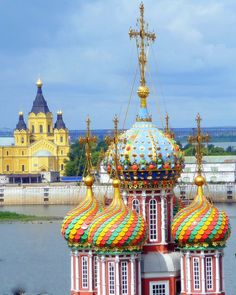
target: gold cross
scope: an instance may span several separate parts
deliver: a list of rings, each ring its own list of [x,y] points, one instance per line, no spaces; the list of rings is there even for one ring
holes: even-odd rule
[[[197,162],[197,171],[200,176],[202,172],[202,159],[203,155],[202,148],[202,143],[204,142],[208,142],[210,137],[209,136],[208,134],[202,134],[201,129],[201,120],[202,120],[199,113],[198,113],[196,118],[197,124],[197,134],[193,136],[189,136],[189,138],[188,140],[190,144],[195,143],[196,143],[196,155],[195,155]]]
[[[79,139],[79,143],[83,145],[85,145],[86,157],[86,168],[88,175],[90,175],[92,167],[91,154],[91,147],[92,143],[96,143],[97,141],[97,137],[91,135],[90,124],[91,122],[89,116],[86,120],[86,130],[87,128],[86,134],[84,137],[80,137]]]
[[[166,134],[170,136],[168,137],[174,138],[174,133],[170,130],[169,125],[169,116],[167,112],[166,111],[165,122],[166,122],[165,131]]]
[[[145,86],[146,83],[145,78],[145,67],[147,60],[145,51],[145,47],[149,46],[150,42],[150,41],[154,42],[156,38],[156,36],[154,32],[152,33],[148,32],[148,25],[147,23],[145,27],[144,12],[144,6],[142,2],[140,5],[140,17],[137,21],[137,27],[139,22],[139,27],[137,31],[130,28],[129,33],[130,38],[136,38],[136,40],[137,48],[140,49],[139,56],[140,71],[141,79],[141,86]]]
[[[115,116],[113,120],[114,126],[114,133],[113,137],[107,136],[105,137],[105,141],[109,146],[112,142],[114,145],[115,150],[114,154],[114,157],[116,177],[118,177],[118,172],[117,174],[118,168],[118,137],[119,134],[118,129],[118,125],[119,121],[117,116]]]

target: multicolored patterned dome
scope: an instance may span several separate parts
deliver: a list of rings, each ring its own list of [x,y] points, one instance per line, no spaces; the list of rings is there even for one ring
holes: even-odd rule
[[[205,179],[201,176],[196,176],[195,183],[198,187],[197,195],[192,203],[187,207],[181,210],[175,217],[172,224],[172,234],[175,240],[181,248],[196,249],[200,249],[222,247],[225,245],[226,241],[230,236],[231,230],[228,216],[224,211],[220,211],[212,204],[206,198],[203,193],[202,185],[205,183]]]
[[[71,247],[79,247],[77,248],[89,246],[87,242],[88,234],[88,229],[90,224],[97,213],[99,209],[98,202],[94,196],[92,190],[92,185],[94,181],[93,177],[87,176],[84,181],[87,187],[86,198],[81,202],[79,206],[67,213],[62,223],[61,232],[64,238],[68,241],[68,245]]]
[[[183,155],[179,147],[173,139],[160,130],[150,121],[136,121],[133,127],[119,136],[118,151],[120,159],[119,160],[120,164],[118,167],[119,176],[122,181],[125,180],[129,188],[156,187],[162,187],[173,186],[179,177],[183,167]],[[109,174],[114,175],[115,168],[114,165],[114,145],[111,145],[107,152],[107,155],[104,161],[104,166]]]
[[[120,188],[119,190],[120,183],[119,179],[113,181],[114,193],[114,197],[112,203],[102,212],[97,215],[91,224],[89,230],[88,236],[88,240],[95,250],[99,252],[114,253],[125,252],[140,251],[142,248],[146,240],[146,224],[142,216],[137,214],[136,212],[129,209],[127,207],[124,203],[120,195]]]

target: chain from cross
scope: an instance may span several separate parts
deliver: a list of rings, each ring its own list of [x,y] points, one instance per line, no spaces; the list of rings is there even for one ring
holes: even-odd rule
[[[141,81],[141,86],[145,86],[146,85],[145,74],[145,67],[147,60],[145,51],[145,47],[150,45],[150,42],[154,42],[156,38],[156,34],[153,32],[148,32],[148,24],[146,24],[146,28],[145,29],[144,10],[144,6],[142,2],[140,5],[140,18],[138,18],[137,23],[137,27],[139,22],[139,26],[138,30],[134,30],[130,28],[129,33],[130,38],[135,38],[136,40],[137,48],[140,49],[139,55],[139,59],[140,71],[141,78],[140,83]]]
[[[203,142],[209,142],[209,138],[210,138],[208,134],[203,134],[201,130],[201,120],[202,120],[199,113],[198,113],[196,118],[197,124],[197,134],[192,136],[189,136],[188,140],[190,144],[196,143],[196,155],[195,155],[197,162],[197,169],[198,175],[201,175],[202,171],[202,160],[203,156],[202,145]]]
[[[84,137],[80,137],[79,139],[79,143],[85,146],[86,160],[86,168],[88,175],[90,175],[92,167],[91,154],[91,148],[92,144],[97,142],[97,137],[91,135],[90,125],[91,121],[89,117],[86,120],[86,134]]]
[[[115,165],[116,177],[119,175],[117,175],[118,167],[118,142],[119,142],[118,138],[119,134],[118,129],[118,125],[119,121],[117,116],[115,116],[113,120],[114,126],[114,132],[113,137],[107,136],[105,137],[105,141],[109,146],[112,142],[114,145],[114,161]]]

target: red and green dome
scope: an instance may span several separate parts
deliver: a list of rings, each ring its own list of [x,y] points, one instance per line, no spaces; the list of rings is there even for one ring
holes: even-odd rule
[[[203,192],[202,185],[206,182],[202,176],[197,176],[194,182],[198,185],[198,190],[197,195],[192,203],[187,207],[183,209],[177,213],[173,221],[172,226],[172,234],[179,247],[183,248],[196,249],[200,249],[221,247],[225,246],[226,240],[229,238],[231,230],[228,215],[223,211],[219,211],[214,205],[210,203],[204,195]]]
[[[68,241],[68,245],[71,247],[82,247],[89,246],[87,242],[88,236],[88,229],[90,224],[99,210],[99,206],[98,202],[94,196],[92,190],[92,185],[94,181],[90,175],[85,178],[85,183],[87,187],[86,198],[81,202],[79,206],[67,213],[62,223],[61,232],[64,238]]]
[[[88,242],[99,252],[114,253],[121,252],[125,252],[140,251],[142,248],[146,240],[146,224],[142,216],[137,214],[136,212],[129,209],[127,207],[124,203],[120,195],[120,189],[119,191],[120,181],[115,179],[113,182],[114,192],[114,197],[112,203],[102,212],[97,215],[91,224],[89,229],[88,238]]]

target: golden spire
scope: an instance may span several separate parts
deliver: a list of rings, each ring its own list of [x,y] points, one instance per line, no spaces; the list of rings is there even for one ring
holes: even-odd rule
[[[203,134],[201,131],[201,118],[199,113],[198,113],[196,118],[197,124],[197,134],[192,136],[189,136],[189,140],[188,138],[190,144],[195,143],[196,143],[196,155],[195,155],[197,163],[197,168],[198,176],[202,176],[202,157],[203,159],[202,144],[204,142],[208,142],[209,140],[209,135],[207,134]],[[196,181],[195,182],[197,185]]]
[[[110,136],[106,136],[105,139],[105,141],[108,145],[111,144],[112,141],[114,145],[114,155],[115,171],[116,174],[115,177],[118,178],[118,141],[119,143],[118,136],[119,134],[118,129],[118,125],[119,121],[117,116],[115,116],[113,120],[114,126],[114,135],[112,139]]]
[[[43,84],[40,78],[39,77],[36,83],[37,87],[40,88],[41,88]]]
[[[175,137],[173,132],[172,131],[169,126],[169,116],[167,112],[166,111],[165,122],[166,123],[165,130],[165,134],[172,138],[174,138]]]
[[[80,137],[79,139],[79,143],[85,145],[86,155],[86,166],[87,174],[90,175],[91,173],[92,166],[91,155],[91,145],[92,143],[96,143],[97,139],[97,137],[91,135],[90,124],[91,120],[90,122],[89,116],[86,121],[86,126],[87,124],[86,130],[87,128],[86,134],[84,137]]]

